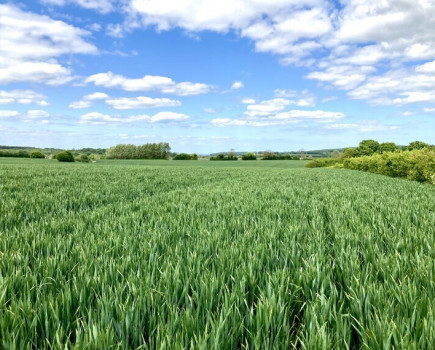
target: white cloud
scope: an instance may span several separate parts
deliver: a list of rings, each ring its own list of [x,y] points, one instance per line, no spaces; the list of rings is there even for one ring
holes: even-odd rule
[[[131,98],[117,98],[107,99],[106,103],[115,109],[125,110],[132,109],[154,108],[159,107],[172,107],[181,106],[181,102],[177,100],[173,100],[166,98],[153,98],[142,96]]]
[[[98,54],[97,48],[84,39],[89,33],[83,29],[77,28],[61,21],[54,20],[47,16],[24,11],[10,4],[0,4],[0,41],[1,45],[0,68],[0,84],[7,84],[17,82],[36,82],[57,85],[72,81],[71,70],[57,62],[56,58],[66,54]]]
[[[6,118],[15,117],[19,115],[20,114],[16,111],[10,110],[0,110],[0,118]]]
[[[331,112],[319,110],[308,111],[306,110],[290,110],[288,111],[271,114],[267,116],[257,116],[254,118],[250,116],[244,119],[217,118],[212,120],[211,123],[216,126],[250,126],[257,127],[276,126],[301,123],[302,122],[329,123],[339,120],[345,117],[344,113],[336,112]]]
[[[236,90],[244,87],[244,86],[243,82],[239,81],[235,81],[232,85],[231,88],[232,90]]]
[[[122,38],[124,35],[124,30],[122,25],[118,24],[108,24],[106,28],[106,34],[109,36],[116,38]]]
[[[51,5],[60,6],[70,5],[74,5],[82,7],[86,9],[90,9],[95,10],[102,13],[107,13],[113,11],[113,2],[110,0],[42,0],[43,3]]]
[[[5,91],[0,90],[0,104],[36,104],[40,106],[48,106],[47,97],[34,91],[30,90],[17,90]]]
[[[112,124],[135,123],[142,122],[149,123],[172,122],[176,122],[183,121],[189,119],[189,116],[185,114],[170,112],[160,112],[152,116],[144,115],[138,115],[123,117],[125,116],[113,116],[96,112],[92,112],[84,115],[80,117],[79,123],[83,124],[100,125]]]
[[[69,108],[74,109],[81,109],[90,108],[92,105],[90,101],[81,100],[79,101],[75,101],[69,104]]]
[[[435,73],[435,2],[428,0],[349,0],[338,2],[323,0],[273,0],[269,1],[253,0],[222,0],[218,2],[210,0],[128,0],[127,5],[130,16],[128,26],[132,27],[145,26],[154,26],[159,30],[167,30],[177,27],[193,34],[208,30],[223,33],[231,31],[242,37],[252,40],[257,51],[277,54],[281,63],[309,66],[311,71],[307,77],[339,89],[349,90],[349,97],[367,99],[376,104],[402,104],[425,100],[424,93],[435,91],[432,86],[415,90],[412,81],[414,74],[422,75]],[[389,94],[382,90],[377,92],[369,86],[372,82],[394,72],[401,68],[405,79],[400,88]],[[415,69],[407,69],[413,61],[419,64]]]
[[[323,104],[324,103],[329,102],[339,99],[338,98],[337,96],[328,96],[330,97],[326,97],[321,100]]]
[[[302,107],[311,106],[315,105],[314,97],[308,95],[307,98],[298,98],[294,99],[280,98],[275,98],[270,100],[266,100],[261,102],[257,104],[248,104],[245,114],[250,117],[268,116],[284,110],[288,106],[293,105]],[[278,95],[281,93],[285,95],[282,90],[279,90]]]
[[[41,110],[29,110],[26,115],[27,118],[32,119],[38,119],[45,118],[49,117],[50,114],[48,112]]]
[[[205,113],[214,114],[218,112],[213,108],[204,108],[204,111]]]
[[[256,102],[256,100],[252,98],[246,98],[241,101],[244,104],[255,104]]]
[[[130,0],[128,9],[133,18],[136,17],[136,21],[131,21],[130,26],[156,26],[158,30],[168,30],[175,27],[179,27],[191,32],[210,30],[223,33],[233,30],[237,32],[242,36],[254,40],[258,51],[265,51],[280,54],[286,54],[290,53],[302,56],[318,46],[313,40],[332,31],[331,17],[326,0],[273,0],[269,1],[253,0],[222,0],[218,2],[211,0],[186,0],[175,2],[171,0]]]
[[[107,93],[98,92],[94,92],[96,93],[89,94],[83,97],[84,100],[92,101],[97,100],[105,100],[109,98],[109,95],[105,94]]]
[[[306,107],[311,106],[315,106],[316,102],[316,99],[314,95],[307,90],[303,90],[300,92],[293,90],[275,89],[274,92],[275,96],[279,98],[284,98],[289,99],[291,100],[287,100],[289,104],[293,104],[299,106],[304,106]]]
[[[371,132],[380,131],[395,130],[399,127],[395,125],[384,125],[377,121],[364,121],[366,122],[352,123],[347,123],[327,125],[325,128],[327,129],[340,130],[353,130],[363,132]]]
[[[98,86],[103,86],[109,88],[119,88],[128,91],[158,91],[163,93],[172,94],[180,96],[184,96],[204,94],[210,92],[213,86],[201,83],[184,82],[178,83],[174,82],[171,78],[160,76],[155,76],[147,75],[141,78],[130,79],[123,76],[114,74],[111,71],[106,73],[100,73],[92,75],[85,79],[85,83],[92,83]]]
[[[12,118],[15,120],[20,120],[26,122],[37,122],[42,123],[44,124],[48,122],[47,118],[51,115],[45,111],[41,110],[30,110],[25,113],[20,113],[16,111],[8,110],[0,110],[0,118],[4,118],[7,119]]]
[[[74,109],[81,109],[90,108],[92,105],[92,101],[99,100],[105,100],[109,98],[109,95],[106,94],[101,92],[97,92],[83,96],[82,100],[72,102],[69,106],[69,108]]]
[[[435,108],[425,108],[422,110],[426,113],[431,113],[435,112]]]

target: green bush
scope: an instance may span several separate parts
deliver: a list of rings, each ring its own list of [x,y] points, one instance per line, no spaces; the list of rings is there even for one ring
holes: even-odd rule
[[[426,148],[418,150],[399,152],[389,152],[356,158],[345,159],[343,163],[344,168],[369,172],[376,173],[392,177],[406,178],[412,180],[434,184],[435,184],[435,151]]]
[[[180,153],[176,155],[171,159],[176,160],[198,160],[198,158],[197,154],[190,154],[184,153]]]
[[[73,155],[70,151],[62,151],[56,155],[56,159],[61,162],[74,162],[75,160],[74,156]]]
[[[305,167],[309,168],[328,167],[333,166],[339,163],[342,163],[342,159],[336,158],[320,158],[312,160],[306,164],[305,163]]]
[[[223,153],[219,153],[219,154],[215,156],[211,156],[210,159],[212,161],[229,161],[238,160],[237,156],[231,153],[231,154],[226,155]]]
[[[90,158],[86,154],[82,154],[75,158],[76,161],[84,163],[88,163],[90,162]]]
[[[45,158],[45,156],[42,152],[38,151],[34,151],[30,153],[30,158]]]
[[[250,152],[248,153],[247,153],[243,155],[242,156],[242,160],[256,160],[257,158],[257,157],[254,153]]]
[[[28,158],[30,157],[29,153],[23,150],[15,151],[17,150],[3,150],[1,151],[0,152],[0,157],[13,157],[24,158]]]

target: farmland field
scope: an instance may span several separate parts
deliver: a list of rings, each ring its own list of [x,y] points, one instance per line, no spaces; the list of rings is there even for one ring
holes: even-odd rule
[[[429,349],[435,342],[435,189],[430,185],[343,169],[305,169],[302,161],[255,161],[219,162],[197,161],[105,161],[89,164],[67,164],[49,160],[0,159],[0,349],[86,348],[91,349],[286,349],[290,348],[323,349],[341,348],[364,349]]]

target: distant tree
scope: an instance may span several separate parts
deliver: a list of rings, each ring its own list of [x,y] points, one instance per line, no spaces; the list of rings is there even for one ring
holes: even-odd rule
[[[399,149],[397,145],[393,142],[384,142],[386,143],[382,143],[379,145],[379,149],[378,152],[382,154],[382,153],[389,152],[394,152],[399,151]]]
[[[232,149],[228,152],[227,156],[228,160],[236,160],[238,159],[234,149]]]
[[[334,150],[331,155],[331,158],[339,158],[341,157],[341,153],[337,150]]]
[[[359,146],[355,150],[357,155],[360,156],[368,156],[372,155],[377,152],[378,152],[380,145],[378,141],[372,140],[368,139],[370,140],[364,140],[360,142]]]
[[[38,151],[34,151],[30,153],[30,158],[41,158],[39,159],[45,158],[45,156],[42,152]]]
[[[82,154],[80,155],[76,158],[76,162],[77,161],[84,163],[88,163],[90,162],[90,158],[86,154]]]
[[[341,157],[344,158],[352,158],[357,156],[356,153],[355,149],[351,148],[346,148],[343,152]]]
[[[132,159],[136,158],[137,148],[135,145],[131,144],[119,144],[117,145],[109,148],[106,152],[106,158],[109,159]]]
[[[197,154],[190,154],[184,153],[180,153],[178,154],[177,154],[171,159],[176,160],[197,160],[198,158]]]
[[[56,159],[61,162],[74,162],[75,160],[73,154],[69,151],[62,151],[56,155]]]
[[[243,155],[242,156],[242,160],[256,160],[257,158],[257,157],[254,153],[250,152],[247,153]]]
[[[262,152],[262,159],[265,160],[275,160],[279,157],[274,152],[270,151],[266,151]]]
[[[432,150],[435,149],[435,146],[421,141],[413,141],[415,142],[410,142],[408,146],[403,149],[406,150],[410,151],[414,150],[417,150],[425,148],[432,149]]]

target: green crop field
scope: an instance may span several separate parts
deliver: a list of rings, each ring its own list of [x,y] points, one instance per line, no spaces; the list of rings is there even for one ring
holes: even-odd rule
[[[27,159],[0,159],[0,349],[290,349],[431,349],[435,341],[435,186],[372,174],[340,169],[306,169],[303,161],[248,161],[226,162],[192,161],[104,161],[86,164]]]

